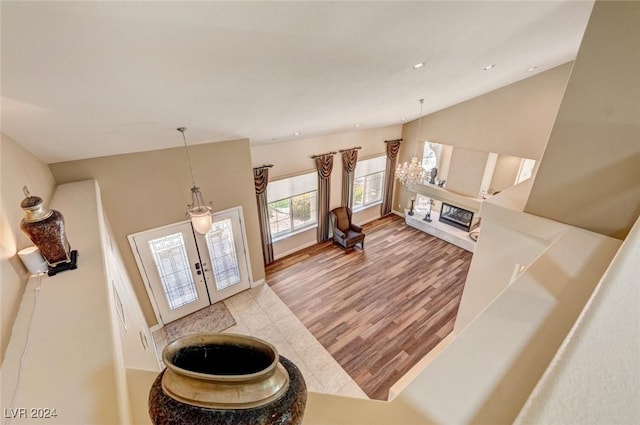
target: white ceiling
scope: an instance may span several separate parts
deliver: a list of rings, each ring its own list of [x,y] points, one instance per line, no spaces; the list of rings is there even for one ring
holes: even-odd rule
[[[2,70],[2,132],[48,163],[91,157],[180,146],[183,142],[175,127],[186,125],[189,145],[248,137],[255,145],[342,131],[396,124],[419,116],[419,98],[425,97],[424,113],[433,112],[575,59],[593,3],[589,1],[288,2],[1,2]],[[428,64],[418,71],[411,67],[422,60]],[[496,64],[493,70],[483,71],[483,66]]]

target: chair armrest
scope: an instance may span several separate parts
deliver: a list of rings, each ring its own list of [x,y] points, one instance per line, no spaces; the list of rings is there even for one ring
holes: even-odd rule
[[[334,236],[335,235],[336,235],[342,239],[344,239],[346,238],[346,234],[339,229],[337,227],[333,229]]]
[[[363,233],[362,232],[362,227],[356,224],[352,223],[351,222],[350,227],[351,229],[357,232]]]

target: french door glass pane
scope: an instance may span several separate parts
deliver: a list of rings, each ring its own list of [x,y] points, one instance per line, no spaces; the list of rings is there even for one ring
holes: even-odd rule
[[[151,240],[148,242],[169,306],[170,310],[174,310],[197,300],[198,296],[189,263],[182,233],[177,233],[160,238]]]
[[[206,235],[207,246],[211,257],[211,261],[217,289],[222,290],[240,282],[240,272],[233,234],[232,223],[230,219],[223,220],[214,222],[211,229]]]

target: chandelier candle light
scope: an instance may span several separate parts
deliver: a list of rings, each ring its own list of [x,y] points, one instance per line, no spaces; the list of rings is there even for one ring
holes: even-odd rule
[[[189,209],[187,213],[190,217],[195,231],[201,234],[206,234],[210,229],[212,225],[212,219],[213,211],[210,205],[206,204],[200,189],[195,182],[194,174],[192,165],[185,136],[186,127],[180,127],[176,129],[182,134],[186,153],[187,160],[189,167],[193,186],[191,189],[192,203],[188,205]]]
[[[407,187],[420,183],[423,181],[427,174],[424,169],[418,161],[417,156],[413,156],[410,163],[405,162],[401,165],[399,164],[396,169],[395,174],[396,179],[402,184]],[[424,98],[419,99],[420,105],[420,115],[418,123],[418,128],[416,140],[417,144],[416,150],[419,145],[419,139],[422,114],[422,110]]]

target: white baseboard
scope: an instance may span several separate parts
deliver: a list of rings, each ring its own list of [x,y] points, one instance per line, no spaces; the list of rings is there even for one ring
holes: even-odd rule
[[[393,213],[403,218],[404,218],[404,212],[401,212],[396,210],[392,210],[392,214]]]
[[[253,288],[257,287],[266,283],[265,279],[260,279],[256,281],[252,281],[250,287]]]

